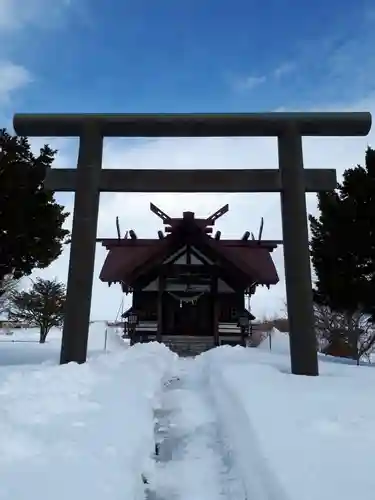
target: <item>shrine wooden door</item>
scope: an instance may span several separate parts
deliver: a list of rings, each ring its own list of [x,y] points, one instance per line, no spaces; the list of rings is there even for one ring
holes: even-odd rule
[[[199,334],[199,309],[197,303],[192,303],[182,302],[182,305],[176,309],[175,314],[175,333],[178,335],[195,335]]]

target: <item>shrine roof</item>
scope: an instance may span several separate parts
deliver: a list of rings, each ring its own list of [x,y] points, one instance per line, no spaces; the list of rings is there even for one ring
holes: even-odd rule
[[[270,254],[277,246],[277,242],[256,240],[229,240],[214,238],[209,235],[210,228],[218,217],[227,210],[227,206],[206,219],[195,219],[191,212],[185,212],[183,219],[172,219],[158,209],[153,206],[158,215],[162,217],[167,227],[168,236],[157,239],[137,239],[133,231],[133,238],[127,239],[100,239],[102,243],[109,251],[100,274],[100,280],[106,282],[122,282],[132,286],[140,275],[159,266],[169,257],[185,245],[198,247],[204,254],[208,253],[219,261],[219,266],[232,269],[250,286],[255,280],[258,284],[271,285],[278,283],[279,279],[274,263]]]
[[[154,261],[156,267],[159,263],[159,258],[166,259],[175,251],[168,251],[169,243],[169,237],[162,240],[128,240],[126,245],[111,244],[113,241],[103,241],[103,245],[107,247],[109,251],[100,274],[101,281],[108,282],[115,282],[122,281],[130,285],[137,275],[137,271],[147,264],[152,266]],[[276,284],[279,280],[270,252],[273,248],[267,247],[249,242],[245,246],[242,241],[224,240],[217,241],[208,237],[206,242],[215,252],[219,258],[223,257],[237,267],[239,271],[251,280],[255,280],[260,284],[270,285]]]

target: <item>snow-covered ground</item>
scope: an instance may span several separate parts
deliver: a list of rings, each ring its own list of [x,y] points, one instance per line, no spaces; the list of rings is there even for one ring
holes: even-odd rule
[[[0,329],[0,374],[1,372],[1,367],[7,367],[7,371],[10,366],[17,367],[27,365],[36,365],[44,364],[55,365],[59,362],[61,341],[61,329],[55,327],[49,332],[46,343],[42,345],[39,344],[39,336],[37,327],[29,329]],[[91,325],[88,343],[88,356],[92,357],[101,353],[106,349],[112,349],[115,341],[115,346],[120,344],[120,339],[113,335],[107,336],[106,342],[106,325],[102,321]],[[108,331],[114,332],[108,329]]]
[[[358,367],[352,364],[334,363],[330,358],[320,357],[320,377],[298,377],[290,374],[288,336],[278,333],[274,339],[271,353],[267,341],[257,349],[223,348],[207,353],[205,357],[218,412],[227,431],[247,488],[248,498],[302,500],[347,500],[355,498],[373,499],[375,490],[375,476],[371,473],[375,446],[375,403],[372,396],[375,379],[375,369],[371,366]]]
[[[61,332],[54,332],[45,346],[30,342],[0,342],[0,500],[37,500],[48,498],[59,500],[103,499],[192,500],[334,500],[373,499],[375,490],[375,476],[372,472],[375,449],[375,403],[372,395],[375,384],[375,369],[371,366],[359,367],[320,358],[320,378],[298,377],[290,375],[288,337],[278,332],[273,337],[271,352],[267,340],[257,349],[223,346],[190,360],[179,359],[165,347],[156,343],[128,348],[116,332],[110,330],[104,352],[104,324],[93,324],[90,333],[89,360],[86,364],[57,366]],[[31,340],[32,332],[17,333],[18,340]],[[154,456],[155,442],[159,443],[158,454]]]
[[[96,499],[140,499],[144,497],[143,472],[148,466],[147,462],[154,445],[153,412],[162,379],[168,372],[176,357],[166,348],[156,343],[148,346],[139,345],[127,350],[121,338],[111,331],[108,337],[107,352],[103,350],[105,325],[93,325],[90,334],[90,360],[84,365],[70,364],[58,367],[59,342],[57,333],[44,345],[17,342],[0,344],[0,354],[3,364],[0,376],[0,500],[37,500],[51,498],[55,500]],[[26,356],[27,344],[30,346],[30,360]],[[13,365],[9,367],[4,366],[7,357]],[[36,358],[44,360],[45,364],[36,364]],[[44,352],[44,356],[35,355],[39,349]],[[20,363],[21,357],[25,364]]]

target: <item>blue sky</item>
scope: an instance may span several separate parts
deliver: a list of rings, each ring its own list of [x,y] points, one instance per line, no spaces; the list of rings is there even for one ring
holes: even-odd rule
[[[141,0],[129,1],[111,0],[0,0],[0,118],[7,127],[14,112],[222,112],[327,109],[375,110],[375,7],[371,1],[337,0],[308,2],[293,0],[258,2],[247,0],[216,1],[180,0]],[[105,166],[141,168],[150,167],[195,167],[200,166],[277,167],[276,142],[269,139],[203,141],[199,140],[160,140],[153,141],[106,141]],[[266,217],[265,237],[281,238],[278,195],[254,195],[250,197],[231,196],[232,211],[222,223],[224,229],[240,237],[246,229],[254,230],[262,214]],[[99,229],[100,236],[113,236],[115,213],[142,234],[154,234],[158,228],[158,220],[148,213],[149,196],[119,195],[110,197],[102,196]],[[363,160],[364,148],[371,138],[306,140],[305,166],[338,168],[338,172]],[[226,202],[228,197],[158,195],[152,199],[176,215],[185,207],[206,215]],[[261,291],[253,301],[260,314],[270,314],[281,309],[284,295],[282,250],[275,256],[282,281],[272,292]],[[97,317],[113,317],[119,291],[109,290],[95,280],[93,314]],[[60,149],[59,164],[75,166],[77,141],[51,140],[52,144]],[[65,280],[69,252],[65,253],[47,272]],[[97,272],[106,254],[97,249]],[[71,210],[72,196],[59,197]],[[315,210],[315,197],[309,197],[309,210]]]
[[[33,81],[27,91],[14,96],[13,108],[31,111],[180,111],[215,111],[272,110],[284,106],[294,107],[331,104],[333,99],[340,103],[375,86],[369,73],[366,59],[374,59],[373,52],[375,41],[374,19],[370,4],[352,0],[303,2],[296,0],[257,2],[246,0],[216,1],[137,0],[133,1],[76,0],[51,2],[44,0],[3,0],[5,6],[12,2],[33,11],[21,26],[3,30],[6,57],[29,70]],[[50,15],[50,4],[61,3]]]

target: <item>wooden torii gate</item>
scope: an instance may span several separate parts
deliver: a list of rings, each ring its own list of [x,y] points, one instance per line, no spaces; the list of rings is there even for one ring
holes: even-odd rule
[[[336,188],[336,172],[329,169],[303,169],[302,136],[366,136],[371,129],[371,115],[367,113],[270,113],[260,114],[243,113],[237,114],[17,114],[13,117],[16,134],[34,137],[80,137],[77,169],[50,169],[45,186],[54,191],[75,192],[71,246],[67,290],[67,299],[60,362],[86,362],[100,192],[209,192],[232,193],[255,192],[281,192],[281,203],[287,302],[290,327],[290,348],[292,374],[318,375],[318,368],[313,313],[313,303],[305,193],[330,190]],[[105,137],[263,137],[276,136],[278,141],[279,169],[237,170],[126,170],[102,169],[103,139]]]

